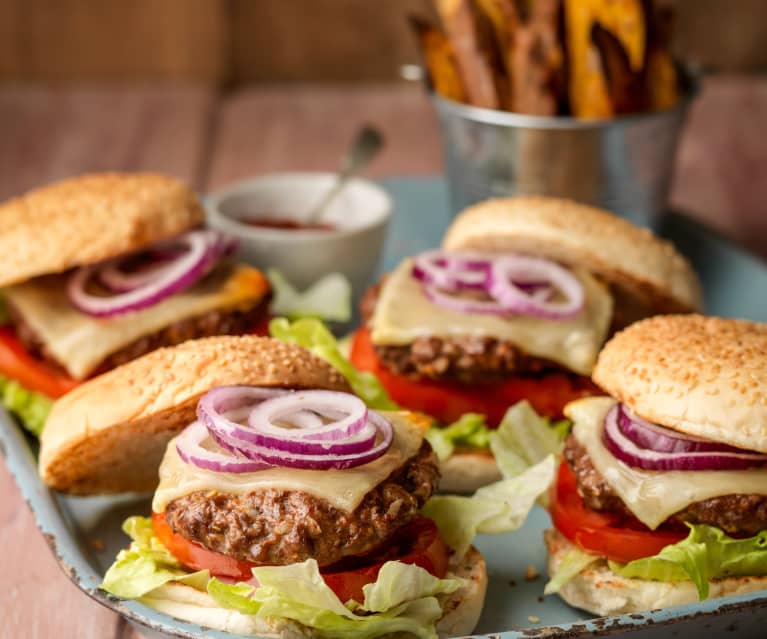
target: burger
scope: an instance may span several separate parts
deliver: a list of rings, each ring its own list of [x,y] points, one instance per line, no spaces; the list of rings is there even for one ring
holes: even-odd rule
[[[157,481],[157,466],[149,473],[156,450],[162,455],[151,518],[131,517],[123,527],[133,539],[106,574],[101,588],[119,597],[136,599],[167,614],[205,626],[249,635],[289,637],[421,636],[465,634],[473,631],[482,607],[487,579],[484,559],[472,546],[459,553],[448,546],[434,520],[420,513],[438,482],[438,463],[423,435],[424,425],[412,413],[371,411],[349,389],[343,377],[325,362],[297,346],[265,337],[211,337],[156,351],[83,384],[56,403],[43,432],[40,471],[44,480],[58,489],[81,494],[143,488]]]
[[[198,337],[252,332],[264,323],[270,292],[268,281],[259,271],[228,259],[236,244],[216,231],[204,229],[204,212],[197,197],[179,180],[156,174],[91,174],[54,183],[0,205],[4,233],[0,234],[0,295],[4,308],[4,325],[0,330],[0,374],[5,385],[12,383],[16,392],[10,397],[6,387],[6,400],[38,429],[43,420],[33,406],[35,397],[48,407],[47,398],[58,398],[86,379],[155,349]]]
[[[480,413],[491,428],[498,426],[510,406],[524,399],[542,416],[558,421],[567,402],[601,392],[588,378],[601,347],[613,332],[640,318],[656,314],[693,311],[701,307],[700,285],[688,262],[671,245],[648,231],[599,209],[549,197],[520,197],[485,201],[462,212],[447,231],[441,250],[427,252],[405,260],[366,295],[361,306],[365,325],[354,336],[350,359],[358,368],[375,373],[396,403],[432,416],[443,427],[456,422],[458,449],[443,466],[443,488],[468,491],[498,477],[492,455],[462,434],[473,431],[460,419],[467,413]],[[481,443],[488,439],[480,434],[474,439]]]
[[[614,336],[600,354],[592,378],[610,397],[580,399],[564,409],[574,423],[550,501],[553,529],[546,532],[551,580],[547,592],[557,592],[570,604],[599,615],[629,613],[765,589],[767,577],[767,325],[738,320],[686,315],[673,315],[642,320]]]

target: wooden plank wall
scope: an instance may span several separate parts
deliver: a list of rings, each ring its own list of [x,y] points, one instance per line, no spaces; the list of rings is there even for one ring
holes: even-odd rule
[[[401,63],[418,60],[404,20],[409,12],[431,13],[428,0],[4,0],[0,1],[0,81],[72,81],[102,79],[126,80],[168,78],[199,81],[221,85],[236,85],[255,82],[327,81],[386,81],[396,79]],[[682,56],[708,67],[725,70],[767,70],[767,2],[760,0],[664,0],[677,6],[677,45]]]

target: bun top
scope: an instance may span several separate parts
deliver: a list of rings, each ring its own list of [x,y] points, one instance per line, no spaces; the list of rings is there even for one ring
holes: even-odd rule
[[[698,315],[667,315],[642,320],[615,335],[601,351],[592,378],[605,391],[627,405],[638,415],[650,421],[682,432],[745,449],[767,453],[767,325],[740,320],[705,317]]]
[[[157,471],[168,441],[195,419],[195,408],[200,397],[213,387],[236,384],[273,387],[323,389],[351,392],[345,378],[328,364],[301,347],[270,338],[251,336],[220,336],[188,341],[180,345],[157,350],[86,382],[55,402],[42,433],[39,465],[40,475],[48,485],[64,492],[87,494],[148,490],[157,485]]]
[[[0,204],[0,287],[30,279],[39,275],[62,272],[74,267],[96,263],[120,254],[140,249],[157,241],[172,237],[204,222],[204,212],[196,195],[181,181],[164,175],[145,173],[126,174],[106,173],[85,175],[57,182]]]
[[[542,256],[566,264],[583,266],[613,285],[648,310],[644,315],[660,312],[687,312],[701,309],[702,300],[700,284],[688,261],[669,242],[659,238],[649,231],[601,209],[558,198],[537,196],[493,199],[475,205],[460,213],[448,229],[443,241],[443,248],[450,250],[471,250],[528,253]]]

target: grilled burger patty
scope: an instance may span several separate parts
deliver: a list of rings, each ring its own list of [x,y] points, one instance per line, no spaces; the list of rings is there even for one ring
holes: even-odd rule
[[[438,337],[420,337],[405,345],[374,345],[377,355],[386,368],[400,375],[422,376],[434,379],[457,380],[469,384],[495,381],[513,374],[534,374],[552,371],[570,371],[551,361],[526,355],[513,342],[487,337],[465,335],[444,338]],[[360,308],[363,321],[368,323],[374,311],[381,285],[380,281],[366,291],[361,301]]]
[[[214,310],[200,315],[175,322],[156,332],[142,337],[112,354],[99,365],[93,374],[100,374],[162,347],[174,345],[188,340],[218,335],[233,335],[245,333],[253,329],[266,315],[270,298],[268,295],[249,309],[228,311]],[[11,304],[7,304],[9,316],[17,337],[28,352],[42,359],[58,370],[63,370],[62,366],[48,350],[45,344],[25,321],[23,317]]]
[[[716,526],[732,536],[752,536],[767,528],[767,496],[755,495],[732,494],[713,498],[691,504],[686,508],[676,513],[666,522],[683,529],[684,522]],[[634,517],[625,505],[595,468],[586,450],[571,433],[565,442],[564,456],[576,476],[579,492],[587,506],[593,510],[613,512],[630,517]]]
[[[439,477],[438,460],[426,441],[418,453],[367,494],[358,507],[350,513],[337,509],[325,500],[301,491],[260,490],[241,495],[230,495],[199,491],[173,501],[165,508],[166,521],[175,532],[212,550],[240,560],[273,565],[283,565],[315,558],[321,567],[330,565],[345,557],[367,554],[387,542],[398,529],[409,522],[433,493]]]

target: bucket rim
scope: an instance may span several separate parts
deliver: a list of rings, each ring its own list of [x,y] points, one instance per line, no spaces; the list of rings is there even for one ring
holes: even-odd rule
[[[606,118],[593,118],[587,119],[570,116],[541,116],[517,113],[470,105],[447,98],[435,92],[429,84],[428,89],[430,97],[438,112],[474,122],[515,128],[580,130],[620,128],[639,122],[667,118],[684,113],[700,91],[700,72],[689,66],[677,64],[677,68],[680,74],[684,94],[673,106],[663,110],[633,113]]]

